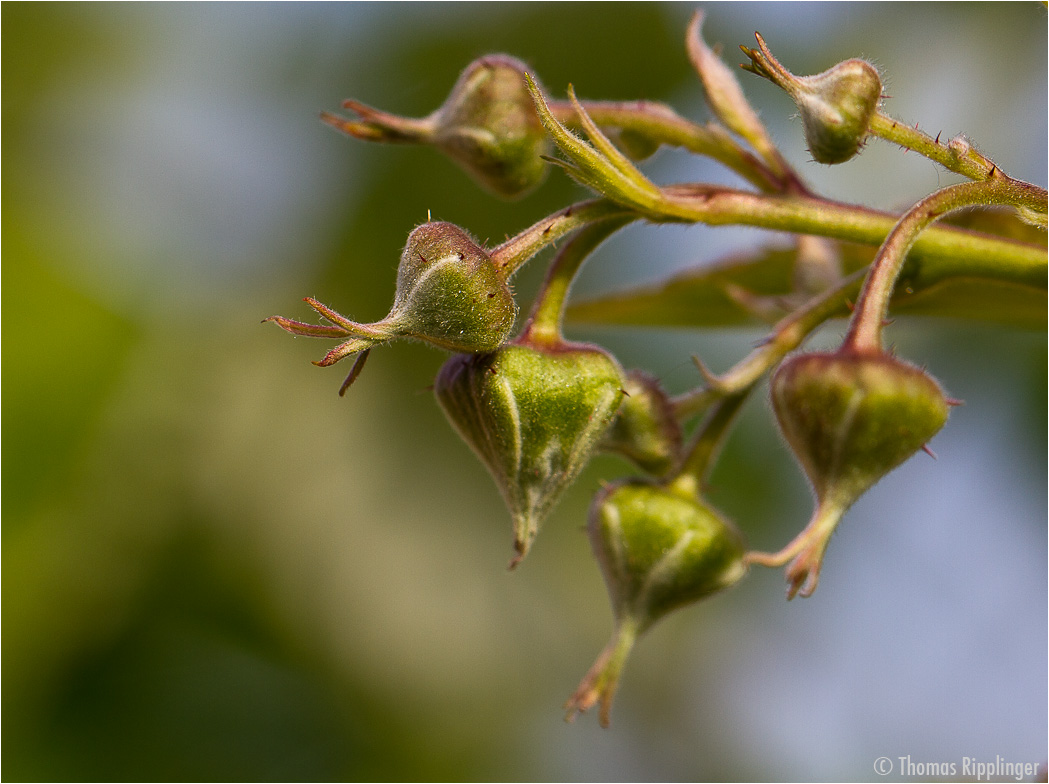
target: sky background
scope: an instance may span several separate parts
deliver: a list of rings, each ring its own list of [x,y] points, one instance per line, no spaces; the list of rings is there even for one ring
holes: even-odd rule
[[[612,631],[605,589],[580,529],[597,482],[628,472],[615,458],[598,457],[547,522],[526,562],[509,576],[510,525],[492,481],[443,419],[428,389],[444,355],[417,344],[378,349],[349,395],[337,397],[343,371],[313,368],[327,344],[292,338],[259,320],[276,313],[305,319],[309,294],[364,322],[388,311],[398,256],[409,231],[432,213],[495,243],[584,194],[558,171],[522,202],[495,201],[432,150],[370,145],[340,135],[317,119],[349,97],[408,116],[430,113],[473,57],[501,50],[525,59],[557,97],[571,83],[584,99],[662,99],[696,120],[709,116],[683,46],[691,4],[6,4],[3,14],[3,778],[13,780],[873,780],[876,757],[961,764],[963,757],[1044,763],[1047,751],[1046,334],[928,319],[901,319],[888,331],[900,354],[928,367],[964,405],[933,443],[938,461],[919,455],[882,482],[851,511],[832,543],[815,597],[785,603],[781,571],[757,570],[731,592],[668,617],[642,640],[627,668],[608,731],[589,715],[565,726],[559,709]],[[737,4],[710,4],[704,33],[734,65],[757,29],[794,73],[816,73],[849,56],[868,57],[886,73],[887,112],[932,132],[964,133],[1010,174],[1046,186],[1046,9],[1038,4]],[[714,474],[710,496],[763,550],[781,547],[808,519],[810,496],[759,395],[748,406]],[[893,210],[957,179],[926,160],[877,142],[842,167],[811,163],[789,98],[742,71],[739,78],[788,158],[821,194]],[[602,248],[581,276],[579,297],[647,281],[777,239],[753,230],[633,227]],[[679,392],[699,383],[693,353],[720,371],[744,355],[762,330],[600,330],[574,326],[569,336],[598,342]],[[664,150],[644,168],[656,180],[742,183],[710,162]],[[516,291],[527,304],[543,273],[543,256],[520,274]],[[834,345],[842,326],[830,324],[812,345]]]

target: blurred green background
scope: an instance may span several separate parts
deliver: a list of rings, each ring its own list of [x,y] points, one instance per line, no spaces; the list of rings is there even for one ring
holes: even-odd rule
[[[495,242],[582,195],[559,171],[524,202],[498,203],[430,150],[371,146],[339,135],[316,118],[348,97],[411,116],[431,112],[471,58],[502,50],[528,61],[556,96],[571,82],[583,98],[668,100],[693,118],[707,116],[683,47],[690,4],[3,4],[3,776],[5,780],[748,780],[868,780],[874,758],[1046,760],[1046,335],[926,320],[899,321],[890,332],[901,354],[927,365],[965,405],[933,444],[941,459],[914,458],[853,509],[831,546],[821,588],[811,600],[784,603],[781,572],[757,571],[733,592],[667,619],[641,643],[627,671],[608,732],[588,716],[567,727],[559,710],[611,631],[605,591],[580,529],[597,482],[627,470],[613,458],[598,458],[545,526],[528,561],[508,577],[509,525],[493,483],[444,421],[427,389],[443,355],[416,344],[379,349],[345,400],[335,394],[344,372],[311,367],[328,344],[289,336],[259,320],[276,313],[304,319],[309,294],[365,322],[386,314],[402,242],[429,212]],[[734,64],[756,28],[795,73],[813,73],[849,56],[868,56],[888,73],[889,112],[934,132],[966,133],[1009,173],[1046,185],[1046,10],[1039,4],[847,4],[711,4],[705,31]],[[809,495],[758,398],[748,408],[715,474],[711,497],[763,548],[779,547],[807,520]],[[927,161],[875,142],[855,161],[834,169],[809,163],[790,102],[770,85],[741,73],[742,83],[803,175],[830,196],[896,209],[953,179]],[[634,227],[602,249],[584,273],[579,293],[607,291],[768,240],[756,231]],[[598,341],[679,391],[698,383],[692,353],[721,370],[743,355],[760,332],[574,330],[573,336]],[[645,167],[657,179],[738,182],[709,163],[665,152]],[[543,273],[540,259],[518,277],[524,303]]]

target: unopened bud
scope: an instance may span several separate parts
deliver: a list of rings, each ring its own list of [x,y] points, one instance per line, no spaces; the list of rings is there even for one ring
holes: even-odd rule
[[[512,198],[521,196],[537,187],[546,176],[547,166],[540,156],[549,150],[548,138],[538,118],[525,82],[526,67],[521,61],[506,55],[489,55],[473,62],[463,72],[445,103],[435,115],[435,144],[484,186],[502,196]]]
[[[787,571],[791,597],[800,589],[803,597],[815,590],[826,544],[845,511],[875,483],[918,451],[942,428],[948,418],[949,404],[939,384],[923,370],[885,354],[858,353],[844,348],[834,353],[799,354],[783,363],[771,380],[771,400],[781,431],[812,484],[817,497],[817,509],[809,526],[784,552],[794,559]],[[773,560],[760,555],[752,561],[769,563]]]
[[[645,471],[656,476],[664,475],[677,465],[681,457],[682,433],[680,425],[674,414],[672,403],[656,377],[637,371],[632,371],[626,376],[624,388],[626,394],[613,424],[600,444],[603,450],[618,454],[632,461]]]
[[[817,75],[801,77],[791,74],[773,56],[760,35],[756,35],[761,50],[743,49],[753,62],[745,68],[772,81],[786,91],[797,105],[803,122],[805,137],[814,160],[821,163],[834,164],[849,160],[860,150],[868,133],[871,120],[880,105],[882,85],[878,72],[870,63],[857,59],[846,60]]]
[[[437,400],[456,429],[489,469],[506,502],[512,517],[516,554],[512,567],[527,553],[541,523],[588,462],[598,442],[610,424],[622,399],[622,373],[617,362],[603,350],[584,344],[562,344],[551,348],[517,344],[509,344],[490,354],[453,356],[441,369],[434,384]]]
[[[315,300],[306,300],[331,324],[315,325],[275,316],[267,320],[296,335],[346,339],[315,364],[326,367],[346,357],[399,337],[415,338],[450,351],[475,353],[492,351],[500,346],[510,334],[516,315],[516,304],[506,282],[485,250],[464,230],[447,222],[431,222],[418,227],[410,234],[399,265],[394,305],[387,317],[373,324],[361,324],[350,320]]]
[[[747,572],[743,559],[745,547],[741,534],[721,515],[692,494],[666,486],[633,481],[608,486],[596,496],[591,507],[588,532],[608,590],[615,618],[615,631],[610,642],[567,704],[568,718],[601,702],[601,724],[608,726],[610,709],[623,666],[637,637],[668,612],[718,592],[736,583]]]

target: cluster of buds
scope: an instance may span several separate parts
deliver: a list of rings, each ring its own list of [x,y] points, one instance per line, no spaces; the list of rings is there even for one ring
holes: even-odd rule
[[[507,506],[512,525],[515,568],[530,550],[541,525],[598,450],[621,456],[647,476],[608,483],[593,498],[586,531],[606,584],[615,624],[612,638],[567,704],[568,719],[600,703],[601,724],[606,725],[623,666],[638,637],[667,614],[737,584],[751,564],[787,567],[788,597],[815,591],[828,541],[846,510],[875,483],[920,450],[945,425],[951,401],[930,374],[883,351],[879,334],[897,274],[917,234],[943,212],[1003,196],[998,182],[949,188],[901,218],[876,256],[847,338],[837,352],[785,355],[803,340],[742,369],[748,380],[734,386],[710,375],[697,391],[672,400],[656,378],[639,371],[625,372],[615,357],[600,346],[569,341],[560,332],[568,290],[585,257],[610,234],[632,220],[687,220],[709,194],[698,186],[657,187],[633,164],[665,144],[697,144],[780,195],[808,194],[807,188],[776,149],[732,74],[700,37],[701,14],[690,25],[689,52],[719,124],[682,130],[683,120],[666,108],[597,106],[605,118],[596,123],[569,87],[570,102],[554,110],[522,62],[505,55],[490,55],[468,65],[442,106],[422,119],[403,118],[348,100],[355,119],[323,114],[326,122],[360,139],[428,144],[447,154],[485,188],[503,197],[519,198],[544,180],[552,140],[566,159],[556,162],[605,199],[567,208],[491,251],[453,223],[429,222],[412,230],[400,259],[393,305],[385,318],[369,325],[355,322],[313,299],[306,300],[328,323],[312,324],[276,316],[268,319],[292,334],[339,340],[317,364],[325,367],[357,354],[341,394],[356,377],[371,348],[398,338],[416,339],[452,353],[437,373],[434,397],[453,427],[487,468]],[[742,533],[700,494],[710,466],[742,402],[764,372],[771,372],[770,399],[781,433],[813,486],[817,505],[810,524],[779,553],[748,552]],[[796,77],[780,65],[759,35],[745,67],[783,87],[799,108],[812,157],[820,163],[841,163],[860,151],[879,112],[882,79],[869,63],[849,59],[816,76]],[[529,257],[571,231],[576,232],[555,258],[525,328],[512,336],[518,310],[508,279]],[[811,331],[830,316],[828,290],[847,284],[835,275],[820,290]],[[710,413],[685,444],[682,422],[705,407]],[[1026,191],[1013,201],[1044,216],[1043,203]],[[589,143],[568,129],[566,121],[584,129]],[[745,151],[730,134],[751,145]]]

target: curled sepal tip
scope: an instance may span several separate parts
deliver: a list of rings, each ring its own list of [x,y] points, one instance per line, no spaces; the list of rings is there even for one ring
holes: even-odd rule
[[[572,722],[578,714],[586,712],[600,702],[599,719],[601,726],[607,728],[610,724],[611,708],[624,665],[637,640],[637,627],[630,619],[625,619],[617,625],[610,641],[564,706],[566,721]]]

